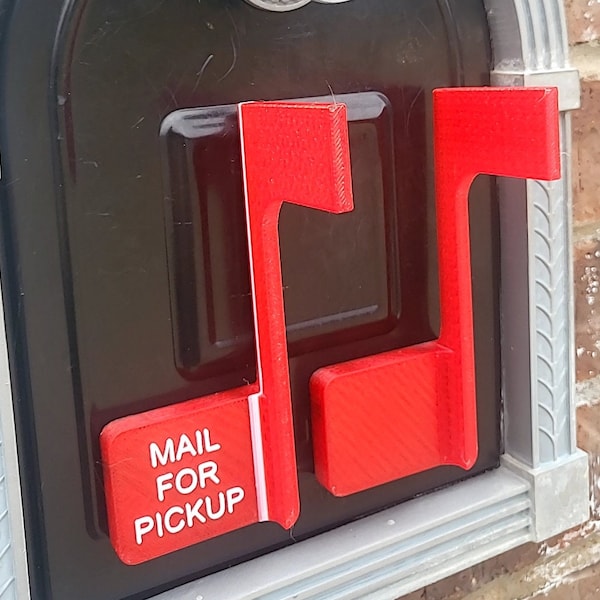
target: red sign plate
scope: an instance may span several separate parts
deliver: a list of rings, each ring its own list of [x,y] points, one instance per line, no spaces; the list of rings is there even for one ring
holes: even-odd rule
[[[105,487],[111,541],[122,562],[136,564],[166,553],[256,522],[258,518],[248,404],[246,387],[228,392],[114,421],[100,435],[105,474]]]

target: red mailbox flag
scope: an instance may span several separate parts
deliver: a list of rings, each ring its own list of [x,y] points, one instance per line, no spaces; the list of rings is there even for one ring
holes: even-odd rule
[[[257,357],[257,383],[115,421],[104,427],[101,437],[110,538],[120,559],[133,565],[255,522],[272,520],[289,529],[298,517],[299,507],[277,224],[280,207],[286,201],[339,214],[352,209],[350,169],[345,106],[340,104],[248,103],[239,107]],[[462,89],[436,90],[434,98],[437,205],[442,327],[438,340],[321,369],[312,376],[313,430],[316,477],[335,495],[346,495],[442,464],[472,467],[477,455],[477,441],[468,210],[468,188],[477,173],[548,179],[559,177],[557,91],[549,89]]]
[[[299,516],[299,503],[277,224],[280,208],[284,201],[336,213],[350,211],[353,207],[345,104],[249,103],[239,105],[239,111],[257,358],[257,383],[114,421],[102,430],[101,443],[110,538],[118,555],[126,564],[136,564],[259,521],[274,521],[289,529]]]
[[[441,332],[437,340],[320,369],[313,376],[311,382],[313,433],[316,473],[320,482],[335,495],[344,496],[440,465],[451,464],[467,469],[473,466],[477,456],[477,433],[468,204],[468,192],[473,179],[479,174],[550,180],[560,177],[557,89],[454,88],[434,90],[434,125],[437,223],[441,298]]]

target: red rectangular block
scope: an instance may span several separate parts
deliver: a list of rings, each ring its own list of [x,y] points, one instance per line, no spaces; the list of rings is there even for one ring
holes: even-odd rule
[[[118,557],[127,564],[137,564],[250,524],[258,520],[248,405],[247,398],[252,389],[244,387],[113,421],[103,429],[100,440],[102,453],[110,537]]]
[[[441,435],[439,430],[444,427],[445,399],[437,395],[446,389],[438,380],[447,376],[447,359],[450,354],[433,341],[403,350],[398,350],[325,368],[315,373],[311,381],[311,394],[313,401],[312,419],[316,475],[320,482],[336,496],[344,496],[431,468],[446,451],[447,436]]]

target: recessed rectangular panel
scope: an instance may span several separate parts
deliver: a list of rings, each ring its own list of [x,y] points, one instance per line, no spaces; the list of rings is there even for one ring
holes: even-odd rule
[[[188,377],[198,377],[214,371],[230,370],[251,360],[251,302],[248,275],[240,257],[248,257],[244,242],[245,228],[238,129],[233,105],[178,111],[168,116],[161,127],[165,160],[167,239],[171,269],[170,284],[174,331],[174,352],[180,371]],[[354,190],[356,209],[339,217],[286,204],[281,211],[280,233],[287,330],[292,355],[297,347],[321,347],[390,330],[389,322],[398,312],[398,287],[393,220],[394,195],[392,124],[391,104],[382,94],[369,92],[337,95],[336,101],[347,104]],[[301,100],[313,102],[328,102],[332,97],[324,96]]]

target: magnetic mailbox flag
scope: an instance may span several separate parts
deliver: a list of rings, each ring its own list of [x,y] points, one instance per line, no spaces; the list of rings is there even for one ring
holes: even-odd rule
[[[434,90],[434,125],[436,200],[441,308],[441,331],[437,340],[319,369],[311,379],[312,419],[316,475],[323,486],[337,496],[344,496],[440,465],[456,465],[466,469],[472,467],[478,455],[469,232],[468,192],[473,179],[479,174],[548,180],[560,178],[557,89],[454,88]]]
[[[100,434],[110,539],[120,559],[127,564],[137,564],[259,521],[273,521],[289,529],[299,517],[299,503],[278,237],[278,215],[284,201],[337,214],[353,209],[346,109],[344,104],[244,103],[238,107],[245,194],[247,226],[257,357],[257,381],[253,384],[110,422]]]

